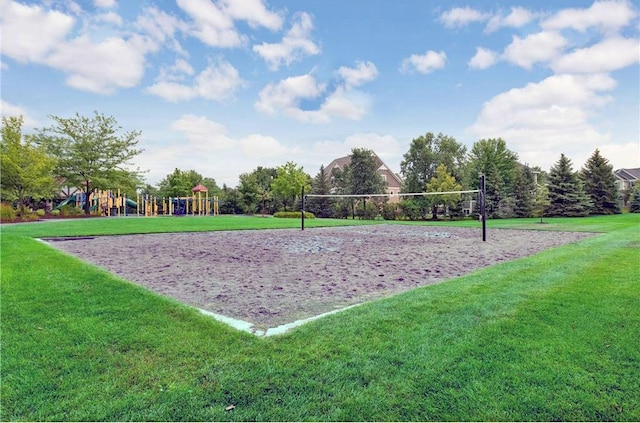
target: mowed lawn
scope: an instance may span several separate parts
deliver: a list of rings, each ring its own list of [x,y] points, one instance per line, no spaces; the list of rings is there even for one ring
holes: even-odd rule
[[[261,338],[232,329],[174,301],[159,296],[46,246],[33,237],[288,227],[298,227],[299,221],[226,216],[211,218],[118,218],[3,225],[1,235],[1,416],[1,421],[171,421],[277,420],[282,421],[392,421],[541,420],[640,421],[640,214],[574,219],[545,219],[545,225],[534,219],[489,221],[489,231],[499,227],[602,232],[585,240],[434,285],[357,307],[310,323],[279,337]],[[361,223],[318,219],[305,222],[309,226]],[[455,224],[478,227],[478,222],[466,221]]]

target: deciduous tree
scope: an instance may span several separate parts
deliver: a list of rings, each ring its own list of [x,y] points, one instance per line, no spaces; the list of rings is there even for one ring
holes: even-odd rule
[[[444,164],[440,164],[437,168],[435,174],[426,185],[427,192],[441,192],[460,191],[462,187],[456,180],[454,176],[449,174],[447,167]],[[442,195],[438,195],[430,196],[429,199],[434,210],[440,205],[446,206],[444,209],[455,208],[461,200],[461,194],[444,194]],[[437,220],[437,212],[433,216],[434,220]]]
[[[467,171],[468,185],[473,188],[479,188],[479,176],[483,173],[486,177],[486,212],[489,217],[507,217],[505,204],[512,204],[513,200],[508,198],[512,196],[515,176],[518,165],[518,157],[516,153],[508,149],[504,140],[498,139],[483,139],[476,142],[472,147]]]
[[[292,206],[296,203],[296,199],[301,195],[301,191],[303,187],[308,190],[310,183],[310,177],[304,170],[302,166],[298,167],[294,162],[289,161],[285,164],[276,168],[276,176],[271,184],[271,188],[274,194],[281,199],[285,211],[287,210],[287,206],[290,201]]]
[[[109,189],[120,188],[119,184],[124,179],[138,178],[141,173],[138,169],[132,171],[130,160],[143,151],[136,148],[141,133],[137,131],[130,131],[119,134],[122,128],[118,126],[115,118],[94,112],[94,117],[85,117],[77,113],[73,118],[63,118],[56,116],[49,116],[57,123],[53,126],[41,130],[37,141],[46,148],[57,160],[56,165],[56,175],[66,178],[67,184],[76,186],[84,190],[86,200],[84,208],[86,214],[90,214],[90,206],[89,195],[94,188]]]
[[[55,190],[55,183],[53,175],[55,160],[47,154],[44,148],[35,144],[30,136],[22,136],[23,117],[19,117],[2,117],[0,153],[0,170],[1,194],[2,200],[18,201],[21,215],[24,216],[25,208],[25,199],[29,197],[36,199],[52,197]]]

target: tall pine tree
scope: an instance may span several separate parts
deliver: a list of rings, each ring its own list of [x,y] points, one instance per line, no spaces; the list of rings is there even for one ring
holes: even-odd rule
[[[315,216],[323,218],[332,217],[333,213],[332,206],[332,200],[329,198],[318,198],[310,197],[307,204],[307,209],[312,212]],[[311,182],[311,194],[322,195],[326,195],[331,194],[331,186],[329,176],[322,164],[318,173]]]
[[[606,158],[600,155],[599,149],[596,149],[592,156],[588,159],[581,171],[581,176],[584,183],[585,192],[590,198],[591,204],[589,210],[591,214],[604,215],[621,213],[618,201],[618,192],[615,183],[616,179],[613,171],[613,167]]]
[[[524,165],[517,170],[514,185],[513,196],[515,201],[514,210],[515,217],[529,217],[532,215],[534,207],[536,188],[533,171],[528,165]]]
[[[563,216],[576,217],[587,216],[589,209],[589,200],[584,191],[582,183],[577,173],[573,172],[572,161],[562,153],[560,159],[552,167],[549,174],[549,181],[548,186],[550,203],[547,215],[552,216]]]

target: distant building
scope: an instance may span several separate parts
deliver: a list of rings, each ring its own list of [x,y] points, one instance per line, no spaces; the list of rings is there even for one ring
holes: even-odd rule
[[[620,194],[621,204],[623,207],[628,205],[630,195],[633,190],[635,185],[640,178],[640,168],[634,168],[630,169],[620,169],[613,171],[616,178],[616,186]]]
[[[382,177],[386,184],[386,192],[389,196],[389,201],[395,203],[399,202],[399,195],[402,185],[402,180],[399,175],[390,170],[390,169],[374,152],[373,155],[378,166],[377,170],[378,174]],[[325,167],[326,174],[330,176],[334,169],[344,170],[345,166],[351,163],[351,155],[335,159],[330,164]]]

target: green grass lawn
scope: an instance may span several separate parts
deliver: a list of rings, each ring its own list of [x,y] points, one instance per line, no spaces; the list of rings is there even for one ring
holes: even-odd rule
[[[592,420],[640,421],[640,215],[624,215],[575,219],[515,220],[489,221],[489,230],[500,227],[592,231],[603,234],[523,259],[494,266],[466,276],[364,305],[310,323],[282,336],[262,339],[233,329],[176,302],[154,294],[46,246],[32,237],[288,227],[298,227],[299,222],[282,219],[236,217],[196,218],[119,218],[4,225],[1,234],[1,357],[1,420],[41,421],[48,420],[120,421],[321,420],[421,420]],[[308,226],[353,223],[353,221],[307,220]],[[478,222],[466,221],[455,224],[478,226]]]

